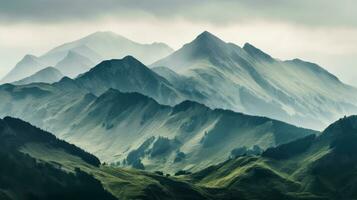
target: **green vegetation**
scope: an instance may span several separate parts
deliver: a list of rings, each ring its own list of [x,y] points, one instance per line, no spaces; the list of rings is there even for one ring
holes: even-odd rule
[[[330,126],[318,137],[311,136],[301,139],[266,150],[261,156],[244,156],[229,160],[223,163],[206,169],[185,177],[199,186],[225,190],[222,194],[223,198],[228,198],[229,195],[240,196],[244,199],[357,199],[357,177],[356,179],[357,159],[357,119],[356,115],[339,120]]]
[[[357,199],[357,181],[356,177],[357,161],[357,136],[357,117],[352,116],[340,120],[330,126],[318,137],[310,136],[266,150],[261,156],[243,155],[209,167],[196,173],[192,173],[185,170],[179,170],[174,177],[165,176],[164,171],[150,172],[137,170],[116,168],[104,165],[99,166],[95,157],[74,146],[57,139],[49,133],[36,128],[27,123],[17,119],[7,117],[0,121],[0,158],[2,162],[0,166],[0,197],[7,200],[24,199],[156,199],[241,199],[245,200],[262,199],[275,200],[286,199],[290,200],[331,199]],[[167,144],[167,140],[163,138],[159,143]],[[147,145],[151,144],[155,141],[149,138]]]

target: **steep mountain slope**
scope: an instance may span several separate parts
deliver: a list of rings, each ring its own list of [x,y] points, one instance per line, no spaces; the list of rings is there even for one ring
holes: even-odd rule
[[[46,67],[48,68],[43,69],[28,77],[12,83],[12,84],[19,85],[23,85],[33,83],[41,83],[39,82],[46,83],[53,83],[59,81],[63,76],[63,75],[60,71],[55,68],[51,67]]]
[[[35,56],[31,55],[26,55],[22,60],[17,63],[15,67],[1,80],[1,83],[8,83],[16,81],[27,77],[44,68],[45,67],[41,60]]]
[[[83,66],[83,62],[75,63],[71,62],[69,68],[77,69],[76,74],[83,73],[87,70],[88,67],[92,67],[102,61],[115,58],[121,58],[128,55],[131,55],[136,57],[144,63],[149,64],[170,54],[173,50],[165,44],[161,43],[143,44],[137,43],[123,37],[112,32],[96,32],[81,39],[58,46],[38,58],[30,55],[25,56],[1,81],[3,83],[10,83],[27,77],[48,66],[55,66],[64,59],[71,52],[89,59],[94,64],[91,66],[85,65],[85,69],[80,67]],[[63,74],[67,76],[73,77],[73,74]],[[77,64],[76,68],[73,67]],[[83,61],[83,59],[78,60]]]
[[[94,153],[106,162],[114,162],[121,161],[120,165],[140,167],[139,163],[143,163],[147,169],[155,169],[161,168],[171,172],[184,168],[196,170],[208,165],[224,161],[232,152],[237,155],[237,148],[250,149],[256,145],[263,149],[317,132],[298,128],[266,118],[253,117],[222,110],[212,110],[200,104],[194,103],[188,101],[174,107],[162,106],[152,99],[138,94],[124,94],[115,90],[109,90],[101,95],[99,94],[107,88],[118,88],[123,87],[152,95],[159,94],[154,89],[166,92],[165,88],[170,88],[170,84],[166,84],[166,80],[152,72],[132,57],[127,57],[122,60],[106,61],[74,80],[67,78],[53,84],[40,83],[27,85],[15,86],[8,84],[0,86],[0,112],[1,116],[13,116],[21,118],[55,134],[60,137]],[[143,145],[142,152],[137,155],[133,153]],[[146,153],[158,147],[157,153]],[[130,76],[133,71],[138,75]],[[101,89],[97,86],[106,86]],[[166,98],[170,95],[161,95]],[[136,77],[142,77],[136,81]],[[217,140],[217,145],[213,142]],[[144,146],[145,141],[148,146]],[[93,93],[100,96],[96,97]]]
[[[213,166],[191,176],[199,185],[214,188],[225,188],[229,190],[231,196],[235,193],[240,193],[248,199],[357,199],[356,189],[357,149],[356,145],[357,139],[357,116],[350,117],[341,119],[328,127],[320,136],[316,137],[310,136],[293,142],[269,149],[263,153],[261,157],[249,157],[245,156],[235,159],[230,160],[217,166]]]
[[[0,198],[5,199],[114,199],[177,199],[241,199],[245,200],[258,199],[349,199],[355,199],[357,195],[355,175],[357,167],[357,149],[355,145],[357,141],[357,116],[352,116],[338,121],[330,126],[318,137],[313,135],[266,150],[261,156],[240,156],[190,175],[179,176],[174,178],[166,177],[160,172],[154,173],[101,166],[97,158],[72,145],[57,139],[52,135],[20,120],[8,117],[0,120],[0,157],[2,161],[0,168]],[[143,101],[143,96],[137,94],[132,94],[137,101]],[[151,154],[160,152],[157,148],[152,150]],[[131,103],[132,98],[125,97]],[[174,111],[180,112],[183,108]]]
[[[53,135],[35,128],[23,121],[7,117],[0,121],[0,156],[1,160],[0,171],[0,196],[4,199],[77,199],[115,199],[112,195],[105,191],[100,183],[91,176],[79,169],[75,169],[70,173],[66,172],[67,169],[62,169],[63,166],[59,162],[48,163],[37,160],[27,154],[21,152],[35,148],[45,148],[60,155],[59,159],[77,159],[84,164],[94,168],[98,167],[100,163],[97,158],[72,145],[57,139]]]
[[[310,134],[314,134],[318,132],[299,128],[277,121],[266,118],[249,116],[224,110],[212,110],[200,104],[188,101],[174,107],[164,106],[145,96],[135,93],[123,93],[112,89],[97,98],[91,95],[86,95],[74,101],[64,109],[48,115],[51,117],[36,122],[59,136],[99,156],[103,161],[112,163],[114,162],[120,166],[130,166],[152,170],[162,170],[173,173],[181,169],[197,170],[211,164],[215,164],[224,161],[230,156],[235,156],[246,152],[239,152],[238,149],[258,149],[258,153],[266,148],[291,141]],[[37,113],[24,113],[24,118],[31,120]]]
[[[99,95],[111,88],[117,89],[124,92],[138,92],[153,98],[164,104],[170,104],[177,103],[183,100],[183,99],[179,92],[166,80],[152,71],[132,56],[127,56],[122,59],[103,61],[88,72],[75,79],[76,83],[96,95]]]
[[[94,64],[90,59],[72,51],[69,51],[65,58],[57,63],[54,67],[61,71],[61,73],[69,77],[74,78],[80,74],[85,72],[89,70],[90,68],[94,66]]]
[[[99,200],[132,199],[214,199],[210,191],[195,186],[175,178],[170,178],[159,174],[140,171],[121,169],[100,165],[99,160],[92,155],[87,153],[75,146],[57,139],[49,133],[39,129],[23,121],[13,118],[7,117],[0,120],[0,156],[1,160],[0,171],[0,197],[5,200],[52,199],[68,199],[79,200],[88,199]]]
[[[247,43],[243,48],[231,43],[226,43],[208,32],[204,32],[191,42],[167,57],[151,65],[153,67],[161,67],[154,70],[176,85],[181,86],[180,90],[194,100],[214,108],[224,108],[255,115],[262,115],[282,120],[305,127],[320,129],[345,114],[352,114],[357,111],[356,103],[357,97],[357,89],[353,88],[342,83],[334,76],[315,64],[302,61],[297,59],[289,61],[281,61],[273,58],[267,54]],[[176,73],[168,73],[164,67],[170,68]]]

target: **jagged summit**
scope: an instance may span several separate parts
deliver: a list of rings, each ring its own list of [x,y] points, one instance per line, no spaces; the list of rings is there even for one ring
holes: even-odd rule
[[[271,56],[249,43],[245,43],[243,47],[244,50],[253,57],[257,59],[262,59],[263,61],[274,62],[274,60]]]
[[[125,70],[142,69],[146,69],[147,67],[142,63],[138,60],[132,56],[128,55],[129,56],[126,56],[121,59],[112,59],[103,61],[94,67],[88,72],[83,74],[81,77],[84,76],[86,76],[86,74],[98,73],[99,71],[108,70],[106,71],[110,70],[111,72],[112,73],[119,70]]]
[[[218,41],[222,41],[223,42],[222,40],[213,34],[207,31],[205,31],[203,32],[197,36],[195,40],[193,41],[200,40],[205,40],[210,41],[208,40],[214,41],[214,40]]]
[[[218,50],[222,48],[222,47],[227,44],[222,40],[208,31],[204,31],[195,38],[189,45],[196,47],[195,51],[205,51],[205,49],[209,49],[212,51],[217,49]]]

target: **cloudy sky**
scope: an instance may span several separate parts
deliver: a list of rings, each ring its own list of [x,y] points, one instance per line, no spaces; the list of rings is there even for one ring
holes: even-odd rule
[[[4,76],[25,54],[33,54],[39,56],[57,45],[77,39],[96,31],[112,31],[138,42],[149,43],[156,41],[164,42],[176,49],[193,39],[196,35],[205,30],[213,33],[222,39],[242,46],[245,42],[249,42],[265,51],[274,57],[282,59],[299,58],[317,63],[336,75],[345,82],[357,86],[357,12],[355,12],[357,1],[353,0],[268,0],[141,0],[0,0],[0,77]]]

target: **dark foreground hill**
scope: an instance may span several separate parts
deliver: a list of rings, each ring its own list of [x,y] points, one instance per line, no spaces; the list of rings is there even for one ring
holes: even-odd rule
[[[36,128],[27,123],[17,119],[7,117],[0,121],[0,158],[1,162],[0,169],[0,199],[54,199],[105,199],[110,200],[115,198],[102,187],[101,183],[90,175],[78,168],[70,171],[62,170],[62,164],[55,162],[49,163],[38,160],[25,153],[25,149],[44,148],[61,153],[61,155],[81,159],[84,163],[97,168],[101,162],[94,156],[85,152],[79,148],[57,139],[52,135]]]

